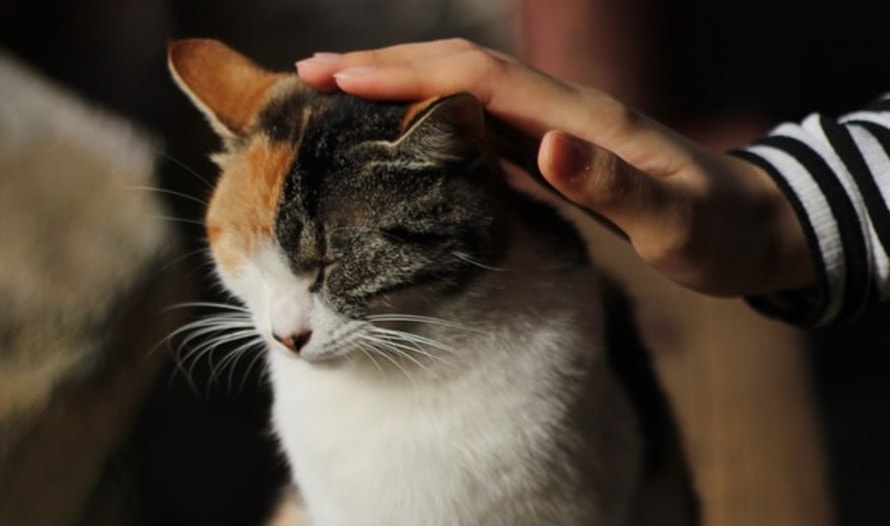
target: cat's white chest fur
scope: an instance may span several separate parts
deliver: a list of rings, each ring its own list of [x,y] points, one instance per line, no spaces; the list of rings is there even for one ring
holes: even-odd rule
[[[487,411],[475,406],[488,402],[492,394],[473,388],[454,397],[456,386],[448,386],[438,395],[429,388],[411,388],[397,392],[383,386],[349,385],[349,378],[332,379],[326,374],[296,365],[292,368],[282,367],[297,387],[278,382],[276,387],[275,424],[295,471],[295,477],[318,525],[459,524],[455,514],[468,513],[479,506],[474,501],[491,476],[510,476],[491,472],[504,470],[505,466],[490,461],[491,455],[512,456],[533,447],[528,437],[514,435],[515,423],[504,422],[521,415],[503,415],[498,407],[507,400],[495,400]]]
[[[443,374],[391,367],[383,376],[375,368],[310,363],[275,349],[268,360],[275,397],[273,421],[315,526],[352,526],[610,524],[620,515],[634,472],[636,448],[632,424],[626,421],[624,400],[616,394],[603,365],[590,366],[601,357],[600,342],[590,337],[599,331],[566,330],[579,322],[578,313],[595,314],[576,305],[538,313],[532,297],[514,299],[517,312],[497,306],[504,319],[514,320],[499,331],[461,338],[460,364]],[[567,413],[581,405],[591,420],[609,420],[609,436],[590,436],[590,429],[581,430]],[[620,443],[609,445],[609,457],[593,470],[582,457],[606,451],[606,441],[618,438]],[[431,371],[442,366],[431,361]],[[612,470],[612,460],[622,470]],[[601,479],[604,487],[592,487]]]

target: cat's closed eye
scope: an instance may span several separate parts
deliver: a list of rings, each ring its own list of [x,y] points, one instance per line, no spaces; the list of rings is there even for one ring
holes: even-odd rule
[[[388,239],[395,242],[419,245],[434,245],[448,240],[451,236],[451,234],[419,228],[413,228],[409,226],[402,225],[383,226],[379,230],[382,235]]]
[[[309,291],[313,293],[319,292],[323,286],[325,281],[327,277],[330,272],[331,264],[322,264],[318,269],[315,278],[313,282],[309,287]]]

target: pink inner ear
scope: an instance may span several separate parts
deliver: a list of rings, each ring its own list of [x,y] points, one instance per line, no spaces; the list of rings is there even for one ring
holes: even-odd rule
[[[189,39],[170,42],[168,49],[169,66],[174,76],[180,86],[213,123],[217,123],[228,133],[239,133],[244,131],[262,107],[272,86],[289,75],[266,71],[241,54],[218,41],[206,39]]]

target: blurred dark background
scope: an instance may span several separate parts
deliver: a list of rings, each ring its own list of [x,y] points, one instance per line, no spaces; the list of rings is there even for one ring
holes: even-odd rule
[[[518,39],[510,1],[476,2],[469,0],[112,0],[46,1],[0,0],[0,46],[95,104],[129,117],[163,140],[160,155],[161,187],[205,200],[215,173],[205,154],[218,146],[208,127],[169,81],[165,63],[165,44],[172,37],[218,37],[270,68],[290,69],[295,60],[320,50],[337,51],[457,35],[515,52]],[[623,35],[647,43],[646,79],[639,105],[670,124],[679,125],[743,112],[769,122],[800,118],[812,110],[835,114],[862,106],[883,91],[890,91],[890,2],[875,0],[842,3],[807,0],[729,2],[725,0],[639,1],[649,33]],[[268,395],[256,367],[234,390],[227,382],[210,382],[211,361],[199,361],[190,382],[172,368],[157,383],[126,453],[133,461],[138,499],[147,525],[254,525],[266,514],[287,473],[270,440],[267,422]],[[816,331],[812,336],[814,378],[827,436],[839,524],[890,524],[890,384],[885,380],[890,370],[890,308],[880,308],[855,324]],[[185,246],[183,253],[207,298],[216,298],[215,288],[204,277],[206,267],[200,222],[202,207],[188,199],[171,197],[167,201],[177,219]],[[557,10],[560,2],[546,2]]]

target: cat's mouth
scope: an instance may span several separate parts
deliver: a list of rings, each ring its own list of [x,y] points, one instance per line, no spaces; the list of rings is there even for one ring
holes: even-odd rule
[[[333,366],[348,360],[352,350],[341,346],[331,346],[317,345],[313,338],[318,339],[310,330],[287,338],[281,338],[277,336],[272,336],[274,350],[283,354],[290,358],[303,361],[320,366]]]
[[[314,366],[327,367],[333,367],[341,364],[347,361],[347,353],[321,353],[323,354],[311,355],[300,355],[298,358],[310,363]]]

